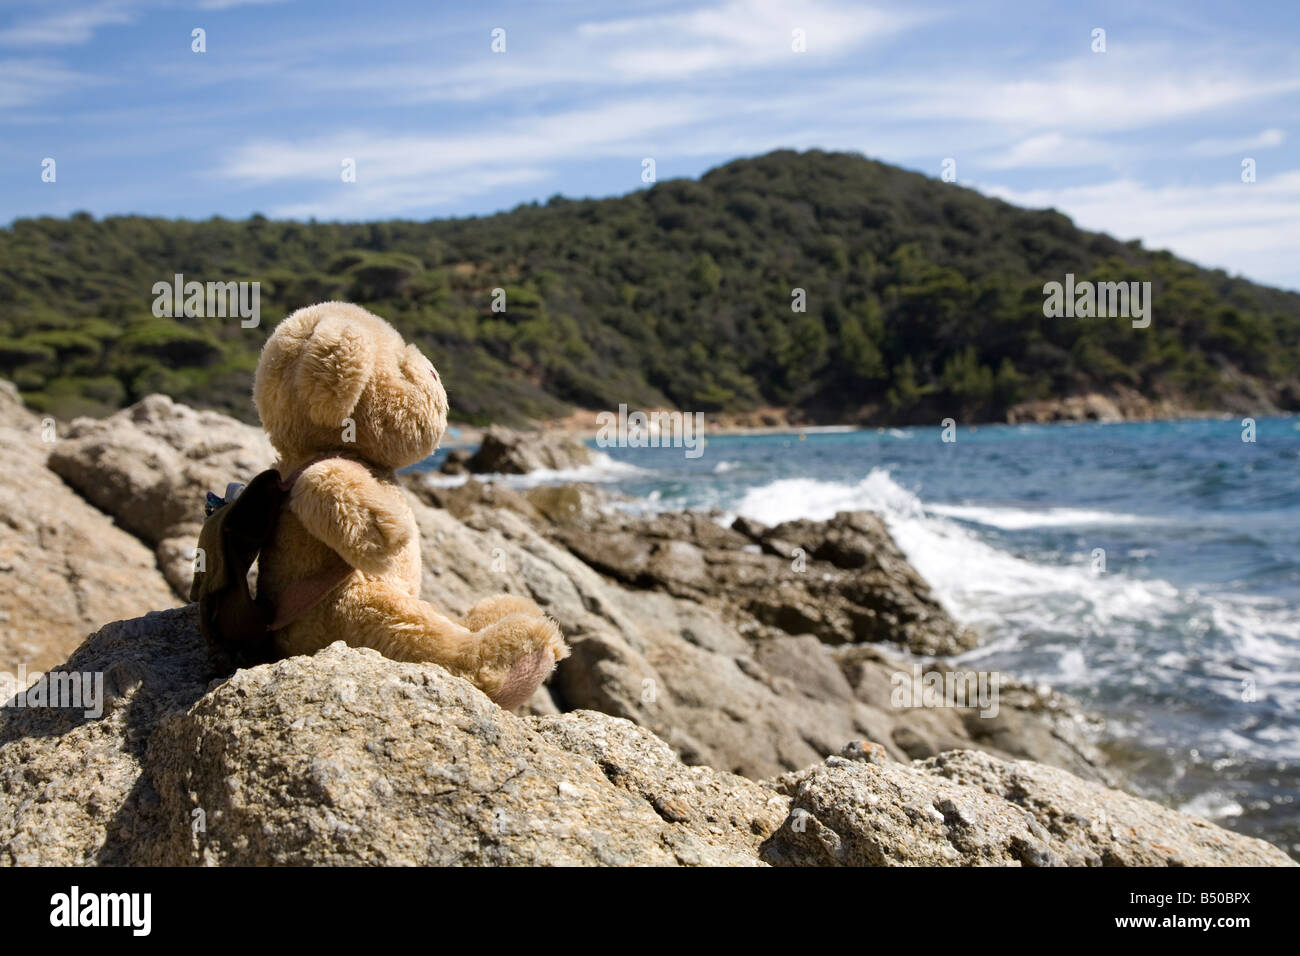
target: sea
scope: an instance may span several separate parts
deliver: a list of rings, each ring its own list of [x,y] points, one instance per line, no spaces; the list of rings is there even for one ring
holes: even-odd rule
[[[951,613],[980,634],[980,645],[952,661],[972,670],[999,671],[1065,691],[1106,722],[1099,741],[1135,793],[1273,842],[1300,860],[1300,417],[1135,423],[807,430],[801,433],[710,436],[697,458],[682,448],[600,447],[594,466],[499,479],[516,486],[591,480],[634,498],[624,506],[637,511],[706,510],[727,524],[739,514],[770,524],[797,518],[824,519],[846,509],[881,513],[897,543]]]

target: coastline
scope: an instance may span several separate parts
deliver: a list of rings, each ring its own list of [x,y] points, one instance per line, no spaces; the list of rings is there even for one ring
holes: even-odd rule
[[[958,423],[959,429],[1029,424],[1120,424],[1206,420],[1230,421],[1242,417],[1293,417],[1300,413],[1272,407],[1203,409],[1165,403],[1146,409],[1122,409],[1112,403],[1099,406],[1094,399],[1099,396],[1082,396],[1077,399],[1067,399],[1028,403],[1012,408],[1005,419],[976,420]],[[805,435],[847,433],[865,431],[885,432],[891,429],[941,428],[940,420],[923,423],[905,420],[804,424],[791,421],[790,409],[764,410],[760,417],[770,417],[774,410],[782,413],[779,423],[753,424],[752,419],[761,414],[723,414],[705,413],[705,436]],[[529,421],[526,430],[545,436],[574,436],[586,441],[595,440],[601,428],[595,420],[600,411],[583,409],[562,418]],[[452,422],[440,449],[473,449],[480,444],[487,427]],[[647,409],[647,414],[672,411],[668,409]]]

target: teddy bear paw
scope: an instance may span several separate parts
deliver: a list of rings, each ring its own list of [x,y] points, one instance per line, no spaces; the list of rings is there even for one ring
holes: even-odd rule
[[[556,663],[553,655],[548,649],[539,649],[517,661],[507,673],[496,693],[492,695],[494,701],[504,709],[514,709],[526,702],[551,673]]]

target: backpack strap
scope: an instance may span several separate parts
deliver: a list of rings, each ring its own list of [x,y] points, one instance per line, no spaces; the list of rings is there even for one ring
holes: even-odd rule
[[[326,597],[350,576],[355,569],[333,550],[329,549],[328,564],[315,574],[290,583],[280,597],[274,619],[266,628],[267,633],[287,627]],[[324,454],[310,459],[279,482],[279,489],[287,494],[306,469],[319,462],[344,457],[339,455]]]

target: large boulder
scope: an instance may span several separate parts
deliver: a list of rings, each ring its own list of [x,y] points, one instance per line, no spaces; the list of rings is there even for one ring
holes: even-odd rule
[[[435,665],[401,664],[338,642],[313,657],[294,657],[211,683],[193,606],[110,625],[88,639],[60,671],[105,673],[107,704],[99,720],[65,708],[0,710],[0,862],[15,864],[614,864],[756,865],[758,846],[784,819],[786,799],[756,783],[718,771],[683,766],[661,740],[626,722],[591,712],[524,719],[502,710],[472,686]]]
[[[494,425],[485,432],[478,450],[471,457],[449,456],[445,472],[457,474],[466,471],[477,474],[521,474],[540,469],[569,470],[593,463],[592,452],[581,439],[573,435],[539,432],[521,432]]]
[[[792,521],[771,529],[743,518],[726,528],[702,513],[669,513],[650,516],[608,513],[587,520],[559,522],[550,535],[593,567],[624,584],[692,599],[722,602],[771,634],[812,634],[828,644],[871,642],[893,643],[920,654],[951,654],[974,647],[977,635],[955,622],[933,595],[927,583],[903,556],[879,517],[865,512],[841,512],[829,521]]]
[[[14,672],[22,665],[30,672],[59,663],[82,641],[87,633],[109,620],[137,616],[149,610],[173,606],[177,602],[157,566],[152,551],[113,523],[112,519],[88,504],[46,467],[46,456],[62,442],[59,424],[39,418],[25,408],[11,383],[0,381],[0,516],[0,670]]]
[[[193,606],[109,625],[87,639],[60,672],[104,674],[106,697],[102,716],[51,707],[0,710],[0,864],[205,865],[502,864],[681,865],[964,863],[1289,864],[1286,855],[1264,843],[1044,767],[956,751],[917,765],[893,763],[877,748],[857,743],[819,766],[760,784],[721,770],[685,766],[662,740],[629,722],[590,712],[521,717],[502,710],[471,685],[432,664],[399,663],[341,644],[211,681]]]
[[[206,491],[222,494],[230,481],[245,482],[274,463],[275,454],[263,431],[215,412],[197,411],[161,395],[152,395],[104,419],[77,418],[49,453],[49,466],[88,501],[115,518],[119,525],[156,550],[158,563],[176,595],[187,598],[193,574],[193,551],[203,519]]]
[[[761,857],[773,865],[909,866],[974,865],[1073,866],[1296,866],[1284,852],[1262,840],[1231,833],[1205,820],[1080,779],[1064,771],[1023,761],[1008,762],[974,751],[955,751],[909,765],[840,757],[775,781],[776,789],[791,797],[791,812],[778,832],[765,842]]]

